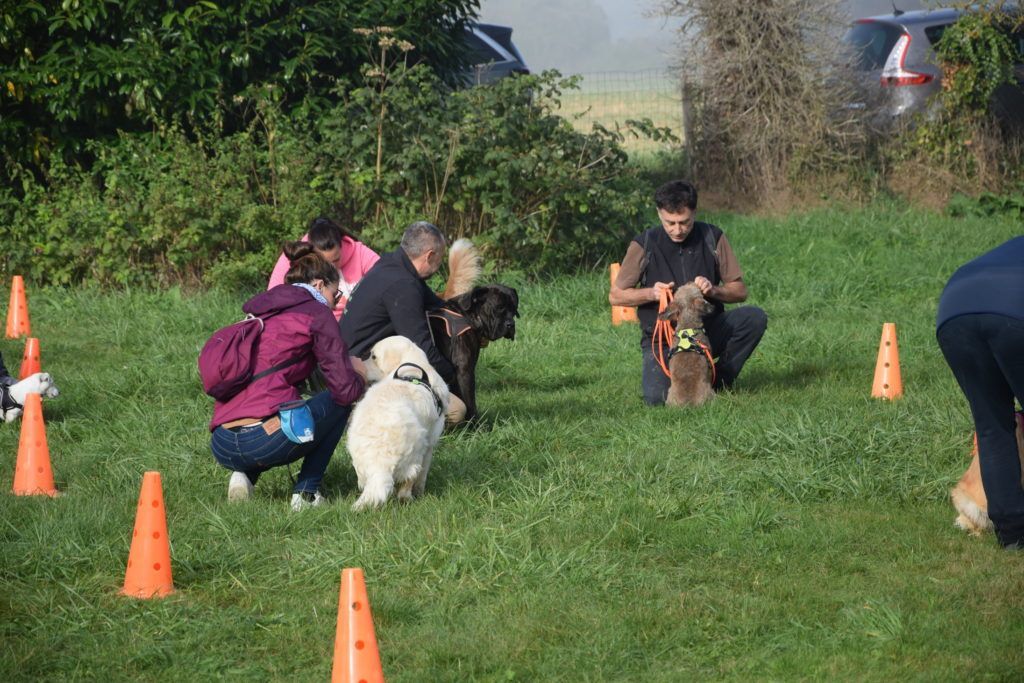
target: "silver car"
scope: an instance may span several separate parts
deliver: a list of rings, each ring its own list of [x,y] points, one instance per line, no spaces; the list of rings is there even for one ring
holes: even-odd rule
[[[936,62],[934,47],[946,28],[954,23],[964,12],[958,9],[933,9],[880,15],[857,20],[846,34],[844,41],[854,52],[854,65],[859,74],[859,90],[863,98],[849,104],[851,108],[868,109],[876,113],[874,119],[880,127],[891,128],[895,124],[910,122],[914,113],[932,117],[937,109],[937,100],[933,96],[941,90],[942,71]],[[1018,64],[1015,69],[1016,85],[1002,85],[995,93],[994,111],[1001,120],[1015,126],[1024,126],[1024,64]],[[1020,54],[1024,54],[1024,33],[1019,31],[1011,36]]]

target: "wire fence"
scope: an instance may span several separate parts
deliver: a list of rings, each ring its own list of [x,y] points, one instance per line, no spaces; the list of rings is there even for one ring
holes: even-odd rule
[[[668,128],[681,141],[675,145],[627,135],[623,146],[630,152],[654,152],[681,144],[684,139],[685,117],[681,83],[676,75],[666,70],[659,69],[629,72],[602,72],[583,74],[580,90],[563,91],[560,113],[571,120],[578,130],[589,132],[595,122],[610,129],[623,125],[627,119],[649,118],[655,126]]]

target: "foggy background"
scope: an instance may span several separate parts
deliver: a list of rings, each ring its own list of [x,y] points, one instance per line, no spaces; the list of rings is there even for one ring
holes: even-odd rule
[[[513,39],[531,70],[537,72],[554,67],[564,74],[610,71],[632,71],[664,68],[670,65],[676,55],[675,42],[680,39],[676,32],[681,21],[651,16],[659,4],[652,0],[482,0],[480,16],[482,22],[513,26]],[[852,18],[892,12],[892,0],[848,0],[843,3]],[[934,4],[917,0],[895,0],[901,10],[919,9]]]

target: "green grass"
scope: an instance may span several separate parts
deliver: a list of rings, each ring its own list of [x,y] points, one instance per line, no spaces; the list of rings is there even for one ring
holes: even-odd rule
[[[289,477],[283,468],[264,476],[249,504],[226,504],[227,477],[208,452],[209,400],[201,392],[195,370],[196,352],[212,329],[233,319],[245,295],[28,290],[33,332],[41,338],[43,366],[57,377],[63,395],[45,404],[49,449],[61,497],[54,500],[0,495],[0,680],[326,680],[330,670],[341,568],[363,567],[388,681],[936,680],[1020,680],[1024,674],[1024,559],[954,529],[947,491],[966,468],[972,428],[967,408],[934,342],[934,309],[943,283],[956,266],[1020,231],[1020,223],[942,217],[882,207],[849,212],[822,211],[784,219],[719,216],[739,254],[755,302],[770,313],[769,331],[734,391],[690,412],[645,408],[640,399],[637,329],[610,327],[605,272],[520,286],[523,315],[516,341],[489,345],[478,373],[483,424],[444,436],[422,501],[369,514],[352,514],[356,480],[344,453],[337,454],[324,483],[333,505],[299,514],[288,513]],[[177,595],[164,600],[138,601],[119,596],[143,471],[162,472]],[[897,322],[905,399],[890,403],[869,398],[881,324]],[[0,426],[0,484],[11,486],[18,439],[16,426]],[[21,343],[2,341],[8,365],[18,366]]]

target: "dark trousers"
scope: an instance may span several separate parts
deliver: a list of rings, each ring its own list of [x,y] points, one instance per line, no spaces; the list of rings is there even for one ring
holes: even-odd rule
[[[314,440],[305,444],[295,444],[289,440],[281,428],[268,436],[261,424],[230,429],[219,427],[214,430],[211,437],[211,450],[217,462],[227,469],[244,472],[254,485],[261,473],[273,467],[287,464],[302,459],[302,464],[293,491],[295,493],[312,493],[317,491],[333,454],[339,442],[352,406],[340,406],[335,403],[329,392],[324,391],[306,401],[315,423]]]
[[[760,341],[767,327],[767,314],[761,309],[751,305],[728,310],[704,320],[704,328],[710,342],[712,354],[717,357],[715,388],[730,387],[736,379],[745,363]],[[650,337],[645,336],[641,341],[642,355],[642,387],[644,401],[649,405],[660,405],[664,404],[671,381],[664,373],[653,354]]]
[[[937,330],[937,341],[970,406],[977,432],[982,480],[988,502],[988,513],[1000,542],[1005,545],[1024,542],[1024,489],[1021,484],[1021,469],[1015,434],[1014,397],[1024,402],[1024,320],[991,314],[969,314],[950,319]]]

